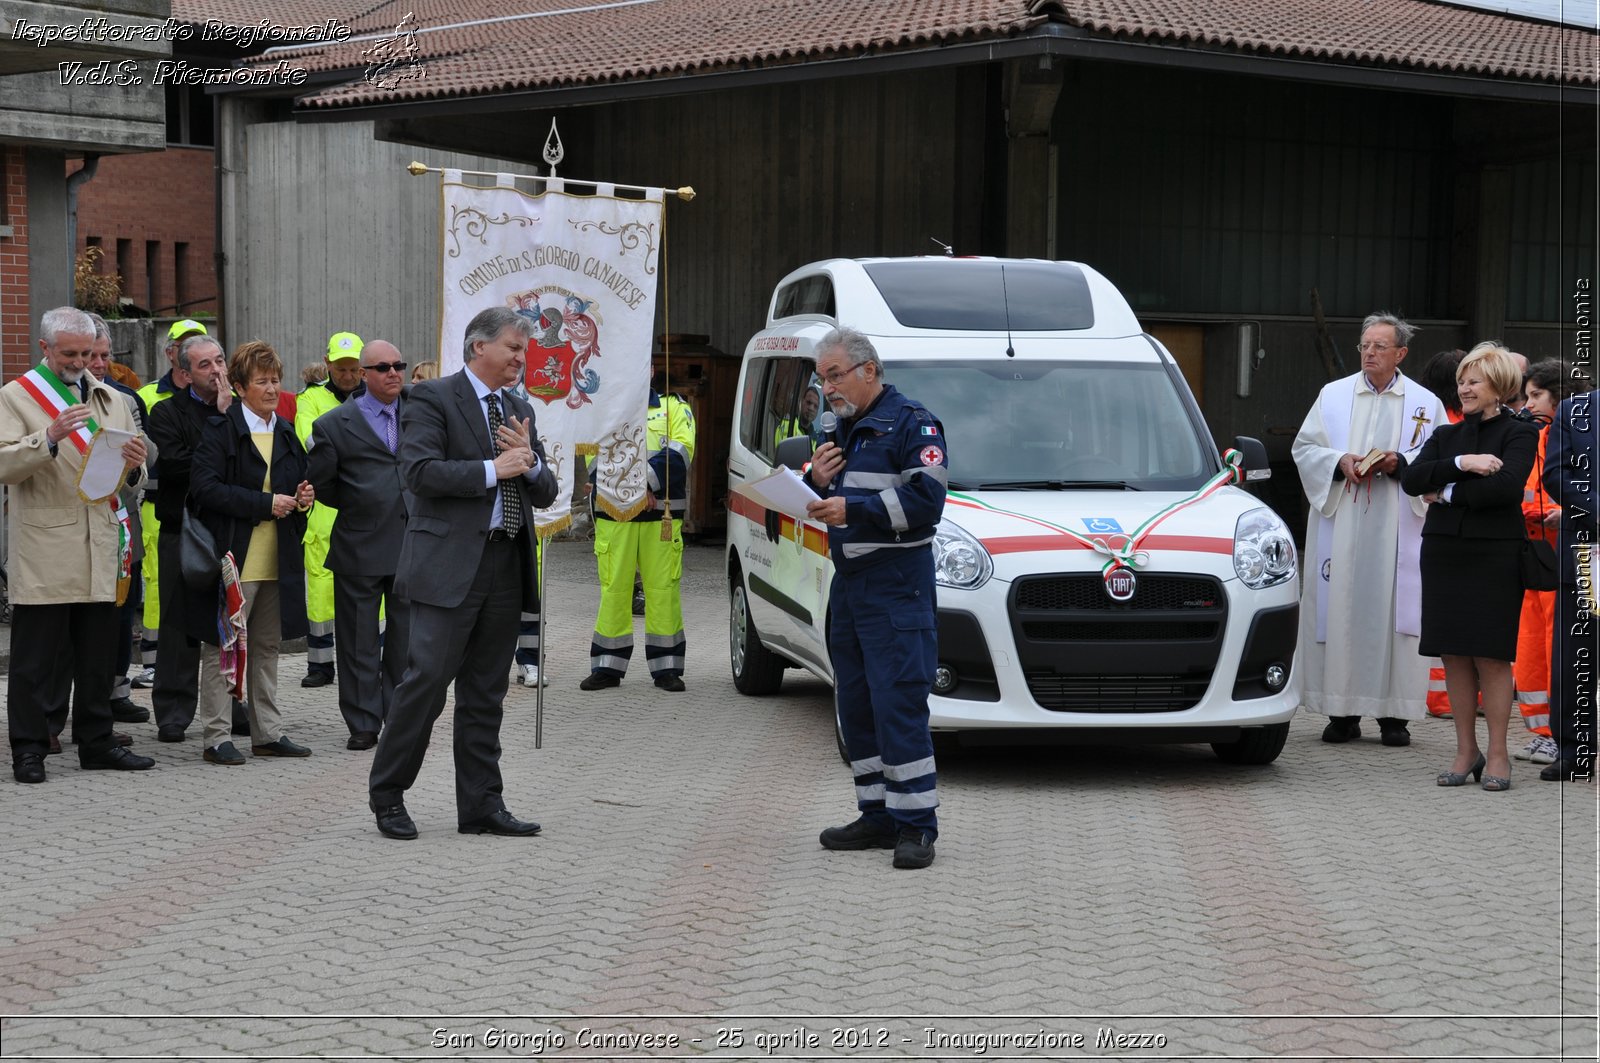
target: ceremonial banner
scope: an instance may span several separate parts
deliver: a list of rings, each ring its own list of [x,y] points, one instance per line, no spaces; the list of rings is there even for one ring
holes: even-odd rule
[[[442,373],[462,368],[464,329],[476,314],[492,305],[508,307],[535,323],[522,385],[535,413],[537,433],[560,486],[555,505],[534,515],[539,535],[548,537],[569,524],[575,454],[596,459],[596,504],[619,521],[634,516],[646,507],[646,424],[663,202],[661,189],[652,189],[640,198],[619,198],[611,184],[582,185],[594,194],[568,194],[563,180],[542,179],[543,193],[516,190],[512,176],[501,174],[493,186],[468,185],[459,170],[444,170],[441,186],[442,287],[440,358]]]

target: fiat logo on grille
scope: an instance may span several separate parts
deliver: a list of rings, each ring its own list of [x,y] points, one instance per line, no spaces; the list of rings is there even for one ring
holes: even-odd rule
[[[1103,578],[1106,592],[1113,601],[1128,602],[1135,594],[1137,582],[1133,569],[1117,566],[1106,572]]]

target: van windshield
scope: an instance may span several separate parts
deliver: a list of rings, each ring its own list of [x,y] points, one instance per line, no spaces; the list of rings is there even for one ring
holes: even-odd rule
[[[887,379],[904,394],[926,406],[942,422],[948,444],[951,484],[969,490],[1006,485],[1070,488],[1103,486],[1139,490],[1194,490],[1222,467],[1209,439],[1200,439],[1177,387],[1161,365],[1096,362],[1019,362],[972,364],[895,361],[886,365]]]

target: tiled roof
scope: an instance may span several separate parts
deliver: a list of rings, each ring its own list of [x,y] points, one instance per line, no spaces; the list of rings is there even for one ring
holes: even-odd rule
[[[300,104],[308,108],[397,103],[642,80],[892,52],[1021,35],[1049,21],[1082,28],[1093,38],[1547,83],[1596,85],[1596,32],[1419,0],[744,0],[521,0],[508,17],[504,0],[329,0],[291,0],[298,21],[314,22],[307,8],[341,20],[357,36],[341,44],[274,50],[270,60],[285,59],[310,71],[352,70],[352,81],[308,96]],[[422,76],[381,87],[362,78],[369,49],[411,13]],[[174,0],[174,10],[243,9],[242,0]]]
[[[1595,32],[1416,0],[1079,0],[1065,0],[1069,21],[1086,29],[1116,36],[1357,63],[1393,64],[1414,69],[1589,84],[1596,84],[1596,36]]]

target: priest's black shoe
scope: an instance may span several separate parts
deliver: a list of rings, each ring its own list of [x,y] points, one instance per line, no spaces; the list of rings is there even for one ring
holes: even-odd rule
[[[1330,743],[1344,743],[1358,738],[1360,734],[1360,716],[1340,716],[1331,717],[1322,734],[1322,741]]]
[[[533,836],[540,833],[542,827],[537,823],[517,820],[508,810],[502,809],[485,816],[459,825],[458,832],[464,834],[478,834],[485,833],[509,836]]]
[[[1411,739],[1407,725],[1404,720],[1389,718],[1379,718],[1378,722],[1381,734],[1381,743],[1386,746],[1398,747],[1409,746]]]
[[[371,749],[377,744],[377,733],[369,731],[359,731],[351,734],[347,742],[347,749],[357,751]]]
[[[388,837],[403,840],[415,839],[418,835],[417,829],[403,804],[381,806],[368,802],[375,814],[377,827],[382,834]]]
[[[115,722],[127,722],[140,723],[148,721],[150,717],[150,711],[134,703],[130,698],[124,697],[111,700],[112,715]]]
[[[580,690],[591,691],[620,686],[621,681],[619,677],[596,671],[591,673],[580,682]]]
[[[43,755],[32,752],[18,754],[14,762],[14,776],[17,782],[31,784],[45,782],[46,776]]]
[[[153,767],[155,763],[154,759],[134,754],[124,747],[114,746],[109,750],[94,756],[86,756],[80,753],[80,767],[89,770],[117,770],[128,771],[147,770]]]

